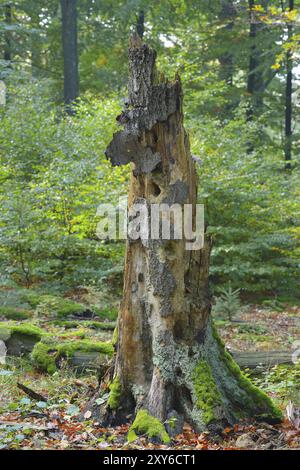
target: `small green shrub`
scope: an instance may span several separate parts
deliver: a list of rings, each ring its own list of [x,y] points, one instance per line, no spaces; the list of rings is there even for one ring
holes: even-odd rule
[[[240,289],[233,290],[231,286],[220,289],[219,291],[221,295],[216,298],[214,308],[213,306],[213,311],[216,315],[221,317],[225,316],[227,318],[231,321],[234,315],[235,315],[240,311],[241,307],[241,303],[239,295],[240,293]]]
[[[247,324],[242,324],[238,326],[238,333],[246,333],[255,334],[264,335],[268,333],[268,329],[266,327],[259,325],[251,324],[245,323]]]
[[[36,308],[41,301],[41,295],[33,291],[28,289],[29,290],[23,291],[22,292],[20,296],[20,300],[29,304],[32,308]]]
[[[251,377],[252,382],[261,389],[268,393],[272,394],[278,401],[283,401],[287,403],[290,399],[296,406],[300,406],[300,390],[299,386],[300,382],[300,363],[295,365],[276,365],[270,369],[264,370],[257,374],[257,370]]]
[[[285,306],[282,302],[277,299],[267,299],[262,302],[263,306],[272,311],[274,311],[281,312],[285,310]]]

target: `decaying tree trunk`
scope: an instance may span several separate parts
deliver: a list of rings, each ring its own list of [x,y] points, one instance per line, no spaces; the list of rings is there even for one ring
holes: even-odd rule
[[[185,240],[144,240],[128,241],[124,277],[124,294],[118,321],[119,334],[109,399],[99,412],[106,421],[115,422],[125,420],[129,414],[136,415],[141,410],[163,422],[175,417],[178,423],[188,422],[200,431],[208,427],[215,428],[245,416],[259,416],[270,419],[280,419],[280,414],[265,395],[258,390],[244,377],[219,340],[210,320],[210,299],[208,281],[210,242],[207,237],[203,249],[195,251],[186,251]],[[125,129],[116,133],[106,153],[113,165],[132,163],[132,170],[129,197],[129,208],[135,201],[147,205],[160,203],[197,204],[197,181],[194,161],[191,156],[188,137],[183,126],[182,91],[179,76],[170,82],[159,76],[155,68],[156,52],[136,38],[131,40],[129,51],[129,65],[130,71],[128,108],[117,119]],[[139,422],[132,426],[138,432]]]

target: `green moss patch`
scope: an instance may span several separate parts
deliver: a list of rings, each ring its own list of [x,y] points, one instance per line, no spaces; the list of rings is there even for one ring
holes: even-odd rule
[[[55,337],[58,337],[62,339],[70,339],[74,338],[83,339],[86,337],[86,330],[82,329],[80,329],[73,331],[69,331],[62,333],[54,333]]]
[[[59,350],[61,354],[64,354],[69,357],[73,356],[76,351],[91,352],[97,352],[108,355],[108,356],[112,356],[114,351],[111,343],[101,342],[95,342],[88,340],[79,341],[63,343],[59,345]]]
[[[116,377],[110,385],[109,387],[110,391],[110,393],[108,401],[108,406],[112,409],[117,409],[119,405],[120,401],[121,393],[121,385],[120,381],[118,377]]]
[[[35,345],[33,350],[31,354],[31,358],[33,363],[35,367],[52,375],[56,370],[56,360],[58,356],[58,350],[53,346],[40,342]]]
[[[85,327],[90,328],[104,330],[111,331],[115,330],[116,324],[116,322],[107,322],[89,321],[85,321],[84,324]]]
[[[27,323],[22,324],[18,325],[2,322],[0,322],[0,332],[9,332],[9,337],[10,337],[15,334],[24,335],[29,336],[38,341],[42,340],[41,339],[44,335],[44,331],[38,327],[34,325]]]
[[[142,409],[138,412],[134,421],[129,430],[128,437],[128,442],[132,442],[136,440],[141,435],[145,435],[151,439],[157,439],[161,442],[165,444],[170,443],[170,438],[163,424],[156,418],[150,415],[147,410]]]
[[[196,367],[193,375],[194,387],[196,395],[196,402],[197,408],[203,412],[203,419],[206,425],[210,423],[215,420],[215,408],[222,405],[221,396],[217,387],[209,365],[205,360],[201,360]]]
[[[112,345],[115,347],[117,345],[118,341],[119,331],[118,326],[116,326],[113,333],[112,341]]]

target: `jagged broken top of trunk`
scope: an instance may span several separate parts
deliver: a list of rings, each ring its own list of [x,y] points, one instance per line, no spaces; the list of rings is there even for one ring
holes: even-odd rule
[[[105,153],[113,166],[124,165],[134,161],[136,168],[135,174],[149,173],[155,169],[161,160],[160,155],[152,151],[151,147],[141,144],[141,137],[143,132],[151,130],[156,123],[166,121],[170,115],[181,111],[182,94],[179,76],[177,74],[173,82],[166,81],[163,76],[158,76],[155,65],[156,57],[156,52],[133,35],[130,42],[129,53],[129,96],[126,108],[117,118],[118,123],[123,126],[124,130],[115,133],[112,140]]]

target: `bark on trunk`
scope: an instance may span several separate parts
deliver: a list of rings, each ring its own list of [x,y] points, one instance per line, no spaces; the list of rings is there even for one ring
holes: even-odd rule
[[[142,40],[144,33],[144,29],[145,29],[144,25],[145,19],[145,15],[143,10],[141,10],[137,16],[136,29],[138,35]]]
[[[262,415],[271,419],[280,417],[270,400],[243,377],[230,355],[226,353],[212,325],[210,314],[211,307],[208,280],[210,241],[207,236],[203,249],[196,251],[185,251],[185,240],[144,240],[128,241],[124,277],[124,293],[118,321],[119,337],[108,402],[99,412],[106,421],[120,421],[142,409],[144,414],[139,416],[135,429],[146,412],[162,422],[175,416],[179,423],[187,421],[200,431],[208,427],[218,427],[226,422],[232,422],[243,416]],[[164,203],[181,205],[189,203],[195,205],[197,200],[197,181],[195,164],[191,156],[188,137],[183,126],[182,91],[179,76],[170,82],[159,76],[155,68],[156,53],[136,37],[131,42],[129,50],[129,107],[117,119],[125,128],[114,135],[106,153],[114,166],[132,161],[129,207],[137,201],[146,205]]]
[[[255,15],[254,9],[256,5],[254,0],[249,0],[250,29],[249,31],[250,49],[249,66],[247,86],[247,91],[250,100],[247,112],[247,120],[252,121],[255,115],[259,115],[263,104],[263,100],[262,96],[264,87],[262,70],[259,70],[261,60],[261,56],[259,48],[259,43],[260,35],[263,25]]]
[[[42,47],[40,33],[38,32],[33,32],[31,39],[31,64],[32,76],[37,78],[40,76],[43,69],[42,62]],[[31,12],[31,27],[34,29],[38,29],[40,24],[39,23],[39,11]]]
[[[11,42],[11,32],[6,30],[5,35],[4,58],[5,61],[9,62],[9,66],[10,64],[12,59]],[[9,27],[12,23],[12,7],[10,4],[6,4],[4,8],[5,8],[5,24]]]

